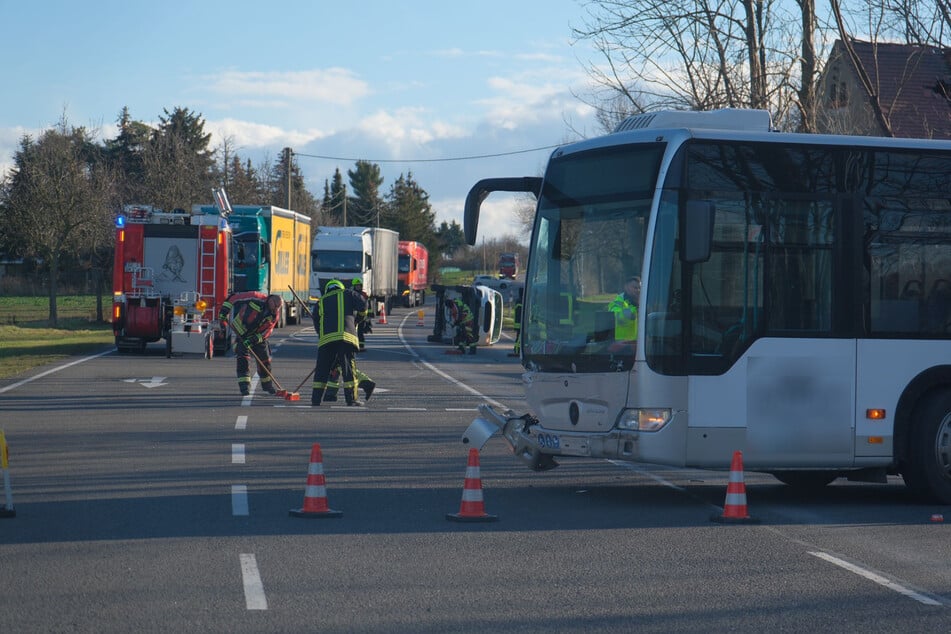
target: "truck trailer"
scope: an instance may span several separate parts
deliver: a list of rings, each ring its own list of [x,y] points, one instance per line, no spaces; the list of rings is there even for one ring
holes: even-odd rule
[[[399,241],[398,246],[399,253],[398,262],[398,288],[404,307],[411,307],[422,306],[425,302],[426,291],[428,284],[428,250],[422,243],[414,241]]]
[[[303,290],[309,285],[310,269],[310,218],[297,212],[274,206],[246,205],[235,205],[230,207],[229,221],[234,232],[233,262],[235,278],[235,292],[254,291],[280,295],[284,301],[285,313],[280,315],[277,326],[299,323],[305,308],[290,289]],[[204,213],[213,212],[217,207],[204,205],[197,208]]]
[[[363,227],[335,227],[321,226],[316,229],[311,248],[311,271],[309,293],[312,298],[319,298],[328,282],[333,279],[339,280],[349,287],[354,278],[361,278],[363,285],[363,290],[372,301],[374,314],[381,305],[389,312],[398,294],[397,268],[399,233],[388,229]]]
[[[229,342],[225,334],[214,329],[215,318],[222,303],[233,290],[233,279],[230,252],[233,232],[225,217],[215,212],[190,214],[182,210],[167,212],[149,205],[127,205],[116,219],[113,285],[114,289],[112,320],[116,346],[119,352],[144,351],[147,344],[164,339],[168,358],[174,352],[203,354],[208,358],[229,348]]]

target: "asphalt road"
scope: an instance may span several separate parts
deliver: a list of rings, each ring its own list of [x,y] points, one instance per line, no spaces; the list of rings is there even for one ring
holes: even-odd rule
[[[460,436],[482,401],[522,410],[521,368],[502,343],[467,357],[444,354],[448,347],[425,342],[433,327],[430,307],[421,328],[415,311],[399,309],[372,333],[358,364],[380,384],[367,408],[309,407],[309,380],[298,403],[260,393],[241,399],[234,379],[234,358],[166,358],[160,345],[141,356],[109,354],[35,372],[36,379],[0,381],[0,424],[10,448],[8,472],[17,517],[0,519],[0,632],[570,632],[947,631],[951,625],[951,509],[918,504],[907,496],[899,478],[882,486],[839,482],[812,496],[799,495],[766,475],[745,473],[749,510],[759,524],[725,525],[709,520],[722,512],[728,474],[579,460],[545,473],[531,473],[513,458],[504,442],[493,438],[480,454],[480,473],[485,511],[499,517],[494,523],[459,524],[445,518],[460,509],[468,455]],[[273,336],[275,373],[283,388],[293,391],[313,367],[314,331],[290,325]],[[293,518],[288,512],[303,506],[313,444],[321,446],[326,502],[341,518]]]

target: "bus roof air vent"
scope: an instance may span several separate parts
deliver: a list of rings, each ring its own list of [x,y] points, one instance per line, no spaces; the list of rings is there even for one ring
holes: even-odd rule
[[[697,128],[731,130],[771,131],[771,118],[769,112],[765,110],[741,109],[721,109],[710,111],[663,111],[633,115],[620,122],[615,129],[614,133],[634,130],[666,128]]]

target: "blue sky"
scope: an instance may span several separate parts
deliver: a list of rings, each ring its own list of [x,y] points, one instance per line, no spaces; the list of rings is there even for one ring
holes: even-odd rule
[[[586,11],[578,0],[438,1],[419,0],[295,1],[196,0],[156,2],[97,0],[87,3],[63,0],[0,0],[0,50],[2,54],[4,95],[0,102],[0,172],[9,169],[20,138],[54,125],[65,112],[69,124],[99,130],[99,140],[114,137],[117,114],[127,105],[133,118],[154,124],[164,110],[182,106],[201,114],[216,146],[227,135],[241,156],[257,163],[276,160],[284,146],[292,147],[312,193],[321,197],[324,183],[338,167],[345,176],[357,158],[381,163],[385,193],[400,174],[410,173],[429,194],[438,220],[462,220],[462,204],[469,187],[482,177],[540,175],[550,149],[485,159],[433,161],[520,152],[599,134],[591,109],[574,95],[592,93],[585,67],[597,58],[587,43],[572,43],[571,28],[581,26]],[[510,220],[512,200],[493,195],[483,208],[480,234],[490,238],[518,231]]]

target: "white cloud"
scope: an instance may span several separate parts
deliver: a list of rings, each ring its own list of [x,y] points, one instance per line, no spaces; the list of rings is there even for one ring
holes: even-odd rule
[[[306,130],[302,131],[286,130],[277,126],[261,124],[229,118],[206,122],[207,130],[213,134],[212,146],[217,146],[226,138],[230,138],[237,148],[298,147],[315,140],[323,138],[331,133],[316,130]]]
[[[336,67],[327,69],[316,69],[304,71],[274,72],[252,72],[228,71],[218,76],[210,78],[210,90],[229,96],[245,96],[244,102],[263,106],[289,106],[297,102],[310,102],[325,103],[340,106],[348,106],[370,94],[369,84],[356,77],[352,71],[342,68]]]
[[[527,244],[530,236],[520,223],[515,209],[522,203],[513,195],[497,194],[483,202],[480,208],[480,215],[477,239],[479,244],[483,239],[490,240],[513,236],[523,244]],[[448,223],[457,222],[460,226],[464,226],[464,198],[447,198],[431,202],[436,218],[435,223],[437,227],[444,221]]]
[[[368,137],[381,141],[391,148],[397,156],[405,149],[421,146],[439,140],[464,138],[471,133],[460,126],[428,118],[429,113],[425,108],[402,108],[392,113],[382,110],[376,112],[360,121],[357,129]]]
[[[582,116],[590,116],[592,109],[579,101],[568,88],[571,84],[565,81],[552,81],[541,83],[531,81],[539,75],[534,73],[529,76],[492,77],[487,80],[488,86],[496,95],[479,101],[485,108],[485,117],[491,125],[510,130],[517,129],[520,125],[562,120],[567,112]]]

